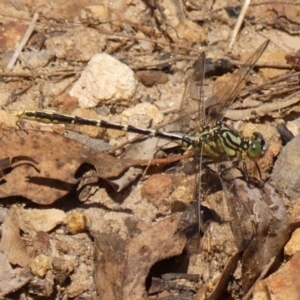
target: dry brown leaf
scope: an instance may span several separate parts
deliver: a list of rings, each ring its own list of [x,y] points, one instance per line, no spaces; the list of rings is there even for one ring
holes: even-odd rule
[[[0,251],[0,267],[1,265],[0,272],[0,297],[4,297],[4,296],[17,290],[23,287],[31,278],[32,277],[27,274],[22,276],[19,272],[19,276],[15,276],[15,275],[12,268],[9,263],[6,256],[2,253]]]
[[[288,32],[292,34],[296,34],[299,30],[299,17],[298,19],[300,9],[298,3],[292,1],[288,2],[284,1],[272,1],[268,2],[261,0],[256,1],[255,5],[251,5],[248,10],[247,13],[248,18],[252,20],[252,22],[264,24],[274,25],[278,28],[282,28],[286,32]]]
[[[236,245],[240,251],[244,251],[242,257],[242,286],[245,293],[252,287],[256,280],[273,258],[277,257],[282,250],[288,239],[289,235],[289,224],[285,208],[278,194],[268,182],[261,188],[251,186],[242,180],[236,179],[232,185],[231,181],[229,184],[223,180],[223,189],[225,186],[227,191],[237,195],[235,206],[235,213],[232,212],[233,207],[228,210],[231,212],[231,218],[236,215],[235,221],[231,225],[235,238]],[[256,233],[253,235],[253,220],[255,220],[256,228]],[[226,283],[228,280],[228,274],[223,273],[222,276],[227,276]],[[252,217],[250,220],[247,211],[251,213]],[[231,195],[227,195],[227,201],[230,196]],[[239,219],[243,223],[238,223]]]
[[[15,207],[13,207],[10,212],[5,221],[3,225],[2,236],[0,246],[1,251],[5,254],[8,260],[12,264],[17,264],[20,266],[25,267],[29,265],[31,261],[31,259],[27,253],[23,242],[20,237],[20,231],[18,223],[19,223],[17,212]]]
[[[18,156],[14,157],[7,157],[0,159],[0,178],[5,175],[6,172],[9,172],[9,168],[10,169],[17,167],[21,165],[26,165],[31,166],[37,170],[38,171],[37,167],[37,163],[30,158],[31,157],[21,156]]]
[[[118,235],[114,233],[100,233],[94,234],[96,241],[96,263],[95,282],[97,291],[101,299],[105,300],[122,299],[130,299],[135,300],[148,299],[145,287],[145,282],[151,267],[157,262],[164,259],[181,254],[186,240],[182,235],[174,234],[177,230],[178,216],[171,216],[145,230],[135,237],[130,240],[123,239]]]
[[[96,170],[98,177],[106,179],[111,178],[115,178],[119,176],[130,167],[138,165],[148,165],[148,161],[135,160],[125,159],[121,160],[96,151],[74,140],[69,139],[56,133],[30,130],[28,131],[19,130],[11,132],[3,132],[0,145],[0,150],[3,157],[11,157],[24,156],[29,157],[34,161],[38,163],[38,170],[30,165],[21,165],[14,169],[3,178],[0,187],[0,197],[21,196],[39,204],[46,205],[50,204],[61,198],[71,191],[79,180],[74,177],[77,170],[85,163],[93,166]],[[153,163],[158,163],[154,160]]]
[[[6,257],[3,253],[0,252],[0,266],[1,264],[0,273],[0,282],[11,279],[13,276],[13,272],[11,267]]]

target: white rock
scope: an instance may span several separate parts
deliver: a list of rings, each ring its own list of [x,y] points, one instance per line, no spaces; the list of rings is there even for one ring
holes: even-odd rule
[[[91,108],[105,104],[108,105],[115,103],[122,105],[129,105],[133,100],[133,96],[136,90],[138,83],[134,76],[134,72],[126,65],[118,61],[118,60],[107,54],[101,53],[103,54],[98,54],[92,57],[84,71],[83,71],[81,76],[70,91],[70,95],[78,98],[80,107],[85,108]]]
[[[163,122],[164,118],[163,114],[159,111],[157,107],[149,103],[141,103],[134,106],[136,107],[129,108],[123,111],[121,115],[122,120],[121,123],[124,124],[129,124],[136,127],[148,128],[149,126],[154,127],[159,124]],[[130,139],[134,138],[137,134],[129,133],[128,134],[128,138]]]
[[[122,115],[122,123],[129,124],[135,126],[146,127],[149,125],[149,121],[153,122],[152,123],[152,127],[162,122],[164,118],[162,113],[159,111],[157,107],[149,103],[141,103],[134,106],[136,107],[129,108],[123,111],[121,115]],[[136,123],[130,122],[131,119],[137,117],[135,116],[139,116],[142,118],[141,123]]]
[[[66,215],[62,210],[56,209],[21,209],[20,207],[19,214],[19,223],[21,229],[25,232],[37,231],[41,231],[48,232],[58,225],[62,223],[66,216]]]

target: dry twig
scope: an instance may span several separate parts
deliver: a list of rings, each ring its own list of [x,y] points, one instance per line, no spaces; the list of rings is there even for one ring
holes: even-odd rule
[[[34,31],[36,22],[39,16],[37,13],[35,13],[29,26],[22,40],[18,45],[11,59],[6,68],[8,71],[12,69],[22,50],[28,41],[33,31]]]

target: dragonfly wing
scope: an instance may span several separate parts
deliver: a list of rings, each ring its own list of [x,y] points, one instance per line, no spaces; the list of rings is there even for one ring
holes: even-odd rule
[[[203,87],[205,72],[205,54],[206,53],[202,52],[197,60],[194,65],[194,70],[190,83],[190,89],[189,87],[191,98],[192,100],[197,103],[198,120],[198,128],[203,128],[203,127],[206,123],[205,108],[203,96]]]
[[[186,81],[184,94],[180,106],[180,110],[178,120],[175,121],[175,124],[178,124],[178,129],[171,129],[176,131],[177,130],[181,132],[188,128],[190,135],[193,130],[197,135],[205,123],[205,113],[203,99],[202,94],[205,71],[204,67],[205,61],[205,54],[206,53],[202,52],[194,64],[192,72],[188,77]]]
[[[270,41],[268,39],[254,52],[240,68],[237,72],[232,75],[229,81],[224,83],[224,85],[220,89],[219,95],[215,95],[207,101],[211,103],[207,109],[208,121],[209,124],[214,123],[217,121],[222,121],[227,110],[233,103],[237,95],[240,91],[243,85],[244,80],[255,65],[258,60],[267,47]]]
[[[237,248],[240,252],[245,250],[249,244],[255,233],[255,224],[251,217],[251,213],[247,205],[243,200],[247,197],[247,189],[244,182],[238,179],[224,179],[221,175],[221,180],[224,193],[231,220],[231,227],[234,235]]]

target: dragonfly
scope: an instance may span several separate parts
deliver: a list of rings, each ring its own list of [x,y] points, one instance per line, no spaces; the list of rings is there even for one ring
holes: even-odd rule
[[[86,125],[129,132],[150,137],[156,137],[178,143],[182,148],[192,150],[199,158],[200,163],[199,174],[201,173],[201,167],[203,159],[208,159],[212,162],[221,162],[232,161],[237,165],[242,162],[246,179],[247,179],[247,170],[245,162],[247,158],[254,161],[263,156],[267,148],[267,144],[261,133],[255,132],[250,139],[244,137],[231,127],[225,124],[224,120],[225,112],[233,103],[242,87],[243,82],[269,44],[269,39],[257,49],[231,78],[231,84],[224,83],[224,92],[222,95],[211,97],[209,106],[205,104],[202,95],[202,91],[205,72],[205,52],[201,53],[195,64],[194,71],[190,79],[188,88],[191,96],[198,104],[198,113],[199,132],[193,135],[168,132],[159,129],[143,128],[100,120],[84,118],[77,116],[73,116],[59,113],[36,110],[22,110],[12,111],[11,114],[20,118],[32,120],[44,123]],[[197,206],[198,232],[204,231],[201,215],[201,183],[199,179],[197,190]]]

